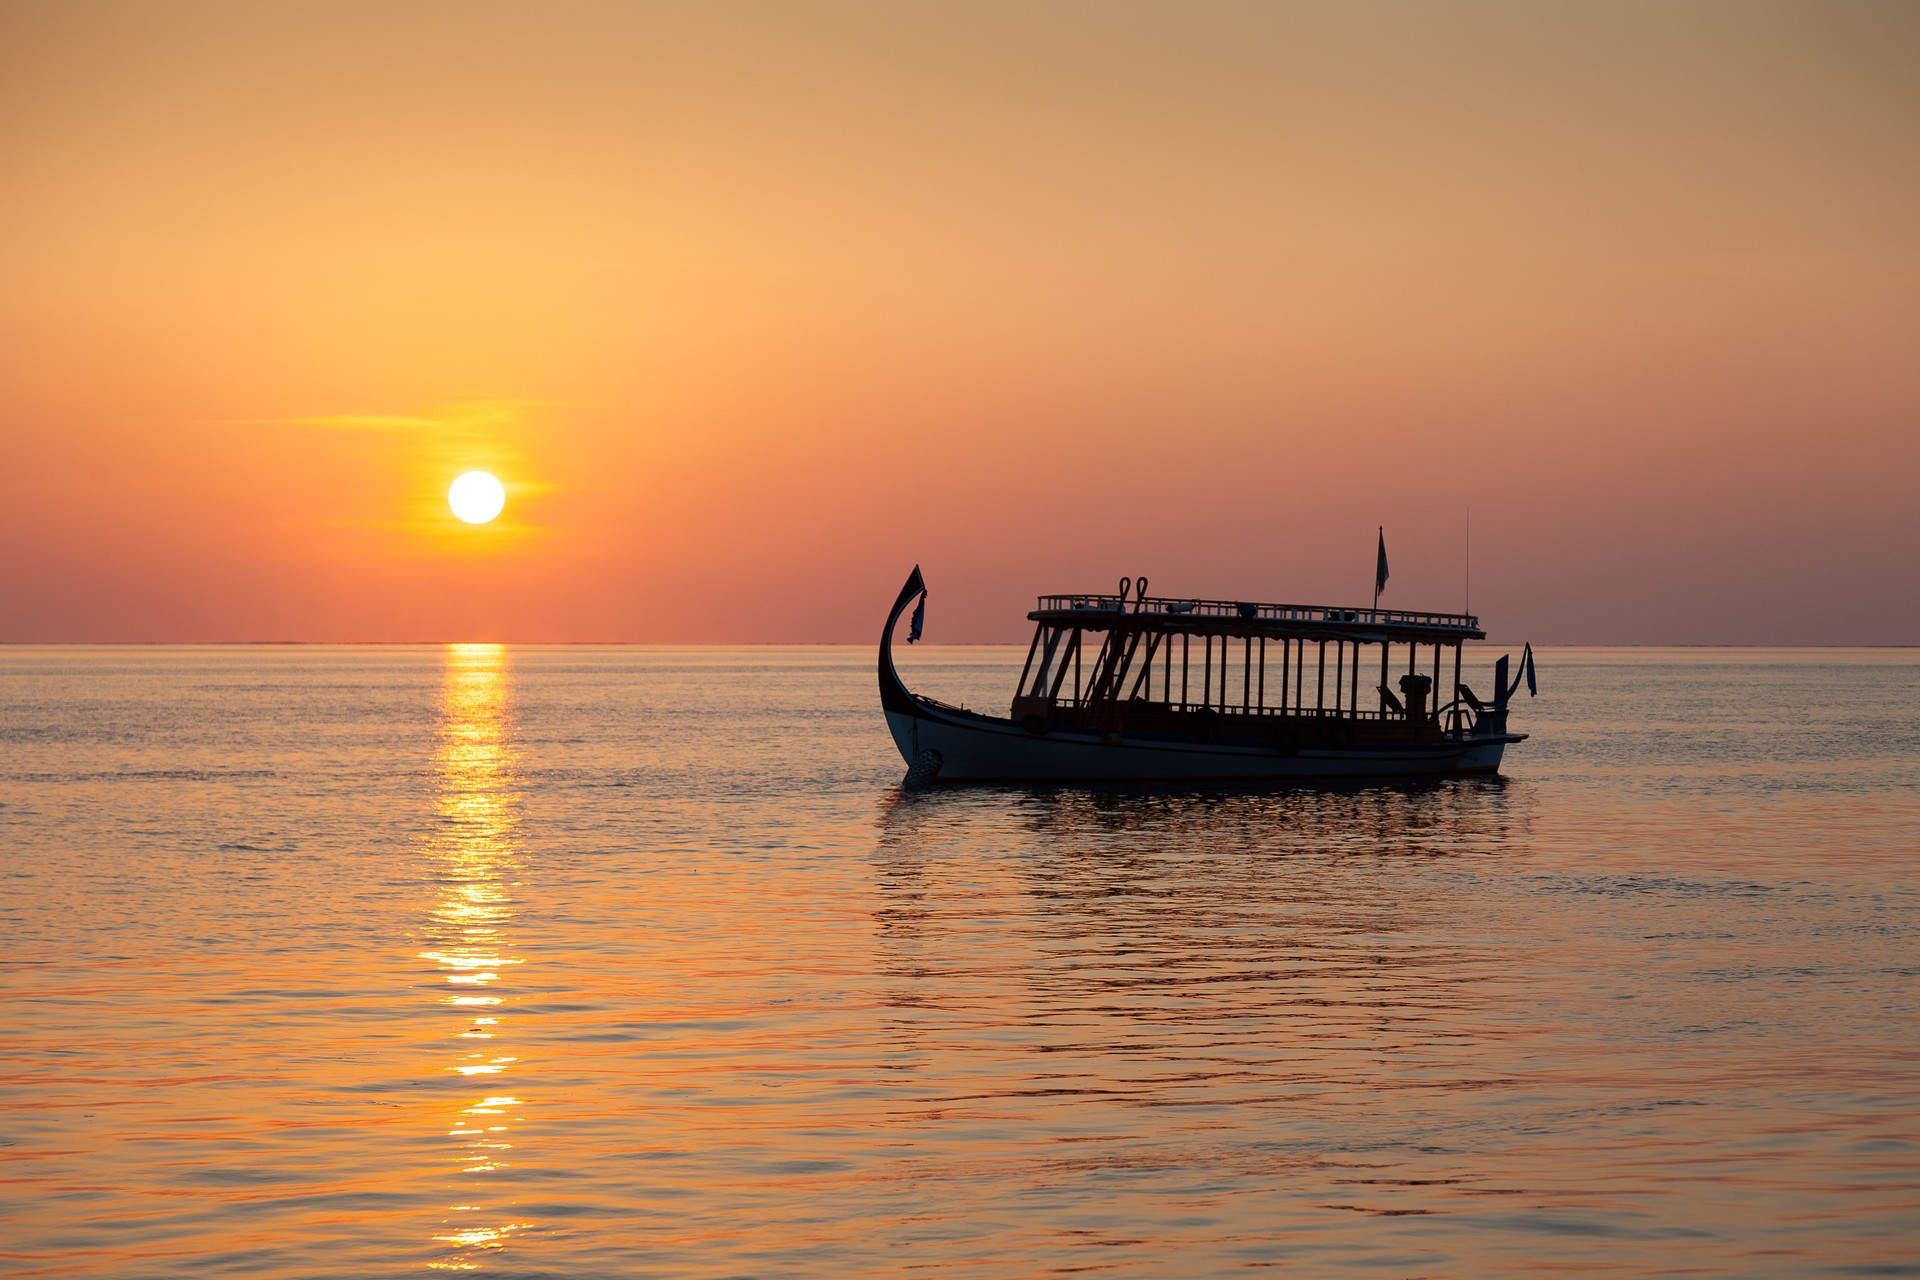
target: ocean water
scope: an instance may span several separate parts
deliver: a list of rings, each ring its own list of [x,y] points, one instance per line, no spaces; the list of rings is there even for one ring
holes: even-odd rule
[[[11,1276],[379,1276],[447,1269],[502,1276],[1526,1275],[1920,1276],[1920,652],[1564,649],[1540,654],[1541,696],[1520,706],[1505,779],[1314,791],[902,790],[865,649],[456,648],[4,648],[0,661],[0,1270]],[[916,687],[982,708],[1002,706],[1024,650],[931,648],[902,655]]]

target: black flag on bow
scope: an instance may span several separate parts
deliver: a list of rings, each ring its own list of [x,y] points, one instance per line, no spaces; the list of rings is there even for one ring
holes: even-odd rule
[[[909,635],[906,642],[912,644],[922,637],[926,602],[928,593],[923,588],[911,618]]]

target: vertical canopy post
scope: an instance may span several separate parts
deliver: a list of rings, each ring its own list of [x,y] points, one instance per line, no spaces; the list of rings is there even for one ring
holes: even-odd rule
[[[1351,690],[1349,705],[1349,714],[1354,718],[1358,719],[1358,688],[1360,675],[1361,653],[1364,642],[1356,639],[1354,659],[1352,667]]]
[[[1251,695],[1253,636],[1249,634],[1243,638],[1243,699],[1242,708],[1243,712],[1251,710]]]
[[[1382,642],[1382,650],[1379,695],[1379,712],[1382,720],[1386,719],[1387,709],[1386,702],[1390,663],[1391,640],[1383,637]]]
[[[1343,639],[1336,642],[1337,649],[1336,666],[1334,686],[1334,703],[1336,712],[1340,709],[1341,700],[1341,693],[1345,683],[1346,643]]]

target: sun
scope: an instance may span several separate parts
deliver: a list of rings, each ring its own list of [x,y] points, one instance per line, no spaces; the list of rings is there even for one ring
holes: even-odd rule
[[[456,516],[469,524],[484,524],[494,519],[503,510],[506,494],[501,482],[488,472],[475,470],[464,473],[454,480],[448,492],[449,505]]]

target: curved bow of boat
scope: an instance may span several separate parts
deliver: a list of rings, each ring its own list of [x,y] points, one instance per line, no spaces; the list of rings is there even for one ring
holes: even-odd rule
[[[893,662],[892,651],[893,635],[899,619],[913,601],[925,588],[920,568],[916,565],[906,581],[887,618],[878,649],[878,684],[883,709],[891,712],[910,713],[914,710],[915,700],[898,675]]]

